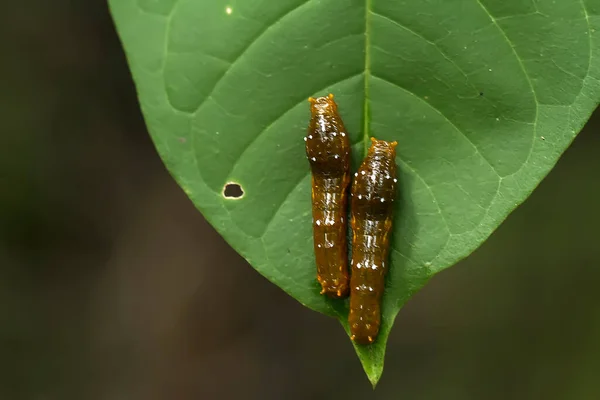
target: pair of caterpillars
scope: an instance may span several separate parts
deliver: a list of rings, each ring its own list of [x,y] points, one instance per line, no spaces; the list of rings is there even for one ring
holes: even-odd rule
[[[351,144],[331,93],[326,97],[309,98],[311,117],[305,142],[312,175],[312,203],[314,246],[317,268],[317,278],[322,287],[321,293],[334,298],[343,298],[350,294],[349,322],[352,340],[361,344],[371,344],[375,339],[379,331],[381,316],[380,308],[386,272],[393,212],[393,203],[396,192],[396,178],[395,149],[397,142],[389,142],[372,138],[368,154],[355,174],[351,192],[351,212],[352,246],[351,276],[348,271],[347,254],[347,194],[351,179]]]

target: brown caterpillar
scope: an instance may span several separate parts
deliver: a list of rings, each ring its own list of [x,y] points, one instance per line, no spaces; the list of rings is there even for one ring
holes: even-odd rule
[[[317,268],[317,278],[322,287],[321,293],[336,298],[347,297],[349,290],[349,279],[347,255],[347,224],[346,220],[347,190],[350,180],[350,142],[343,123],[337,111],[337,106],[330,93],[327,97],[309,98],[311,115],[307,136],[304,139],[306,143],[306,152],[312,172],[312,203],[314,246]]]
[[[367,155],[355,176],[352,191],[351,216],[351,225],[353,232],[351,264],[352,268],[349,322],[351,334],[351,339],[361,344],[372,344],[379,333],[381,314],[380,305],[384,287],[384,280],[388,267],[389,239],[392,225],[393,203],[395,199],[397,178],[396,177],[395,148],[398,143],[371,138],[372,143]]]

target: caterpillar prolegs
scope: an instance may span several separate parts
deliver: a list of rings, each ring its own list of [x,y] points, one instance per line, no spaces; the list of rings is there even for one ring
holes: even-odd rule
[[[371,146],[366,157],[355,175],[352,190],[351,210],[352,244],[352,266],[349,321],[352,340],[362,344],[371,344],[379,333],[381,314],[380,305],[384,287],[384,280],[388,267],[389,241],[393,217],[393,204],[396,194],[396,177],[395,148],[398,143],[371,138]]]
[[[346,219],[347,191],[350,180],[350,142],[332,94],[325,97],[309,98],[311,116],[307,135],[304,139],[306,143],[306,153],[310,164],[312,176],[312,204],[314,247],[317,269],[317,278],[322,288],[321,293],[334,298],[347,297],[349,290],[349,279],[347,255],[347,223]]]

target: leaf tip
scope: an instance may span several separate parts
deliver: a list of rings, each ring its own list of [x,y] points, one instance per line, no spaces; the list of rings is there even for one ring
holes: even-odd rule
[[[378,383],[381,377],[383,370],[384,369],[377,367],[379,366],[373,366],[375,367],[369,369],[365,368],[365,371],[366,375],[372,386],[373,390],[375,390]]]

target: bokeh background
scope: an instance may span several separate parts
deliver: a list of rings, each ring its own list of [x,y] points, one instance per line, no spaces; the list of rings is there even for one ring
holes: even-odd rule
[[[435,277],[401,312],[390,337],[384,375],[375,393],[364,375],[352,347],[336,321],[304,308],[253,270],[203,219],[166,171],[149,138],[138,107],[132,80],[104,0],[4,2],[0,16],[0,123],[0,399],[120,399],[399,399],[600,399],[600,209],[600,113],[596,113],[556,167],[525,204],[518,208],[488,241],[469,258]]]

